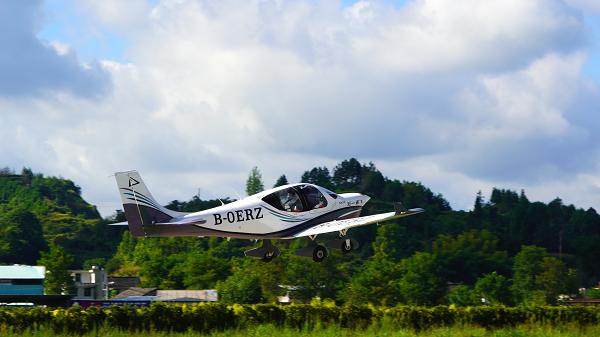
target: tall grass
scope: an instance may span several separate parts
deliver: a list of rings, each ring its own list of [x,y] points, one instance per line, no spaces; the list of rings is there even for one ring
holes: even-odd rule
[[[114,328],[102,329],[83,335],[85,337],[192,337],[200,336],[213,337],[294,337],[298,336],[315,337],[582,337],[586,336],[595,337],[600,336],[600,326],[590,326],[585,329],[575,325],[559,327],[553,327],[542,325],[521,325],[517,327],[492,330],[470,326],[439,327],[418,332],[413,330],[403,329],[395,329],[390,326],[385,326],[374,324],[362,330],[342,328],[338,326],[332,326],[296,329],[279,327],[269,324],[249,326],[248,328],[203,334],[196,332],[171,333],[167,332],[138,332],[120,331]],[[22,333],[4,333],[4,337],[73,337],[73,334],[55,334],[49,328],[35,331],[26,331]]]

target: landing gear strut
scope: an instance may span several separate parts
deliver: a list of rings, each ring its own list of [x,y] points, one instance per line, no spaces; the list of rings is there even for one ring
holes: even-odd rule
[[[262,244],[259,248],[254,248],[244,252],[245,256],[259,259],[265,262],[269,262],[280,255],[280,251],[277,247],[273,245],[269,239],[262,240]]]

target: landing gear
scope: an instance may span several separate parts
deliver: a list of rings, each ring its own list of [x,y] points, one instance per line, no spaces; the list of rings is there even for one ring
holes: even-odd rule
[[[342,253],[346,254],[356,249],[358,247],[357,246],[356,242],[351,239],[347,238],[340,241],[343,241],[341,245],[340,246]]]
[[[328,253],[327,248],[321,245],[318,245],[314,247],[312,257],[314,262],[322,262],[328,255]]]
[[[321,262],[329,256],[329,252],[327,248],[322,245],[318,245],[313,242],[312,244],[306,247],[300,248],[294,253],[299,256],[310,257],[316,262]]]
[[[350,253],[351,252],[357,250],[359,246],[358,241],[355,240],[350,238],[345,237],[347,238],[342,237],[342,238],[337,239],[326,242],[326,246],[331,249],[339,249],[344,254]]]
[[[263,254],[263,258],[262,256],[261,261],[266,262],[271,262],[276,256],[275,252],[266,252]]]
[[[273,245],[269,239],[264,239],[262,243],[261,247],[255,248],[244,252],[245,256],[254,258],[259,259],[264,262],[269,262],[280,255],[280,251],[277,247]]]

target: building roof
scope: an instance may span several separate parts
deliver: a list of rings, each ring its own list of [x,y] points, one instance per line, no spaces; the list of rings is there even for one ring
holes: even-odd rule
[[[0,266],[0,279],[45,279],[45,266],[37,266],[15,265],[10,266]]]
[[[156,300],[157,296],[126,296],[128,297],[118,298],[112,298],[111,301],[128,302],[150,302]]]
[[[157,288],[144,288],[132,287],[120,293],[112,298],[113,299],[121,299],[134,296],[156,296],[156,292]]]
[[[159,300],[165,302],[203,302],[205,301],[197,298],[182,297],[184,298],[177,298],[173,299],[163,300],[159,298],[156,300]]]
[[[570,305],[600,305],[600,299],[589,299],[581,298],[577,298],[565,302],[565,304]]]
[[[157,290],[156,294],[157,296],[157,300],[164,301],[177,301],[183,299],[187,301],[193,299],[199,301],[217,301],[217,290],[213,289],[206,290]]]

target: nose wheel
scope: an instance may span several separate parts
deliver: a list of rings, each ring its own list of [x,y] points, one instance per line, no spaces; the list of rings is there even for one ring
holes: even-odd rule
[[[339,249],[343,254],[347,254],[357,250],[359,247],[359,242],[354,239],[346,237],[342,237],[342,238],[331,240],[326,242],[325,245],[330,249]]]
[[[345,254],[349,253],[357,248],[357,246],[356,242],[351,239],[347,238],[345,239],[339,241],[341,241],[340,250]]]

